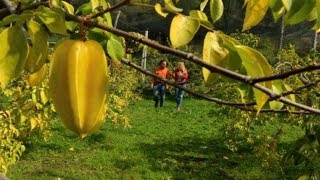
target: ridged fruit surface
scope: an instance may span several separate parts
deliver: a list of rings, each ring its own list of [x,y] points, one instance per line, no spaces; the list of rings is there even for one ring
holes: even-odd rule
[[[94,132],[103,123],[105,112],[105,101],[107,97],[107,89],[109,81],[107,66],[107,60],[103,48],[95,41],[90,40],[86,41],[74,40],[65,40],[58,44],[54,52],[51,57],[51,63],[49,77],[49,89],[51,97],[57,113],[66,127],[75,132],[82,138]]]

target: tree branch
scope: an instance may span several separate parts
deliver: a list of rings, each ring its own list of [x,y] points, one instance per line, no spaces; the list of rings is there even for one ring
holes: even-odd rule
[[[208,69],[212,72],[215,72],[226,76],[233,79],[249,84],[270,96],[272,98],[284,103],[309,112],[320,114],[320,110],[299,103],[293,102],[283,97],[279,94],[274,93],[273,91],[257,83],[252,82],[249,76],[246,76],[215,65],[212,65],[204,61],[200,58],[190,53],[188,53],[165,46],[144,37],[140,37],[130,33],[117,29],[110,27],[105,26],[98,22],[94,22],[86,20],[84,23],[86,26],[99,28],[120,36],[137,41],[144,44],[164,52],[172,54],[184,59],[188,60]],[[80,22],[82,17],[72,15],[70,14],[66,14],[66,19],[68,20]]]
[[[4,5],[10,14],[14,14],[16,12],[16,8],[15,8],[13,3],[8,0],[1,0],[2,4],[4,4]]]
[[[258,112],[262,113],[281,113],[296,114],[315,115],[310,113],[311,112],[303,111],[293,111],[286,109],[277,110],[267,109],[262,109]],[[239,107],[235,107],[244,111],[255,112],[257,112],[257,110],[256,109],[246,108],[248,107],[243,107],[237,106]]]
[[[20,10],[18,11],[20,12],[15,12],[15,14],[19,14],[26,10],[32,10],[37,8],[42,5],[45,6],[49,6],[49,2],[47,1],[45,2],[35,3],[30,6],[23,8]],[[1,15],[6,16],[10,14],[13,14],[7,9],[9,8],[6,8],[1,10],[0,9]]]
[[[271,98],[303,110],[318,114],[320,114],[320,110],[298,103],[290,101],[290,100],[283,97],[279,94],[274,93],[273,91],[257,83],[253,82],[251,77],[243,75],[215,65],[210,64],[202,60],[201,58],[197,57],[191,53],[189,53],[171,48],[160,44],[149,39],[144,37],[140,37],[130,33],[114,28],[105,26],[99,22],[95,22],[88,20],[84,20],[84,24],[89,27],[94,27],[99,28],[120,36],[137,41],[141,43],[149,46],[159,50],[162,52],[168,53],[190,61],[195,63],[201,66],[206,68],[212,72],[218,73],[227,77],[249,84],[270,96]],[[80,22],[84,19],[82,17],[73,15],[66,13],[66,20]]]
[[[157,78],[166,83],[173,86],[183,90],[197,97],[199,97],[211,102],[214,102],[218,104],[227,105],[246,111],[257,112],[257,110],[246,107],[247,105],[251,105],[256,103],[245,104],[247,103],[232,102],[226,101],[216,98],[210,97],[200,93],[194,91],[188,88],[186,88],[167,79],[165,79],[158,75],[142,68],[142,67],[137,65],[133,63],[129,60],[123,58],[121,61],[124,64],[133,68],[146,75]],[[266,112],[281,113],[300,114],[311,114],[310,112],[302,111],[292,111],[284,109],[285,110],[275,110],[267,109],[263,109],[259,111],[262,112]]]
[[[108,12],[110,12],[125,5],[130,3],[130,0],[124,0],[119,3],[111,7],[97,13],[90,16],[88,17],[92,18],[95,18],[104,14]]]
[[[129,60],[123,58],[121,61],[122,62],[127,65],[133,68],[146,75],[159,79],[164,82],[168,84],[179,88],[197,97],[199,97],[218,104],[228,105],[235,106],[245,106],[249,105],[249,104],[237,102],[232,102],[226,101],[216,98],[210,97],[200,93],[194,91],[188,88],[186,88],[167,79],[165,79],[160,76],[142,68],[142,67],[137,65],[133,63]]]
[[[313,63],[308,66],[298,69],[297,69],[283,73],[279,74],[277,74],[270,76],[263,77],[257,78],[251,78],[252,83],[257,83],[267,81],[279,79],[284,79],[290,76],[302,73],[303,72],[311,71],[315,70],[319,70],[320,68],[320,63]]]

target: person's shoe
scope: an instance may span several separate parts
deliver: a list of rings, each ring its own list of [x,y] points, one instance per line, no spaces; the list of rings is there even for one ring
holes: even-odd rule
[[[158,106],[158,102],[155,102],[155,103],[154,107],[157,108]]]
[[[178,107],[177,109],[176,107],[176,111],[180,111],[182,109]]]

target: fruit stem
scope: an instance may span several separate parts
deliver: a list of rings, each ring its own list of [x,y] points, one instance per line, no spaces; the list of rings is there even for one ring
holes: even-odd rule
[[[85,17],[83,17],[81,18],[80,27],[80,38],[83,42],[84,41],[87,39],[85,38],[84,25]]]

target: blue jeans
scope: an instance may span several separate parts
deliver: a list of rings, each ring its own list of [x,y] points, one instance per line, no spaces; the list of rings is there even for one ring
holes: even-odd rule
[[[157,107],[160,99],[160,107],[164,107],[163,106],[164,103],[166,90],[165,83],[160,83],[162,84],[158,84],[154,85],[153,90],[155,105],[155,107]]]
[[[177,88],[175,88],[175,93],[177,104],[177,108],[181,108],[182,102],[183,100],[184,90]],[[188,85],[185,83],[183,84],[180,85],[184,87],[185,87]]]

